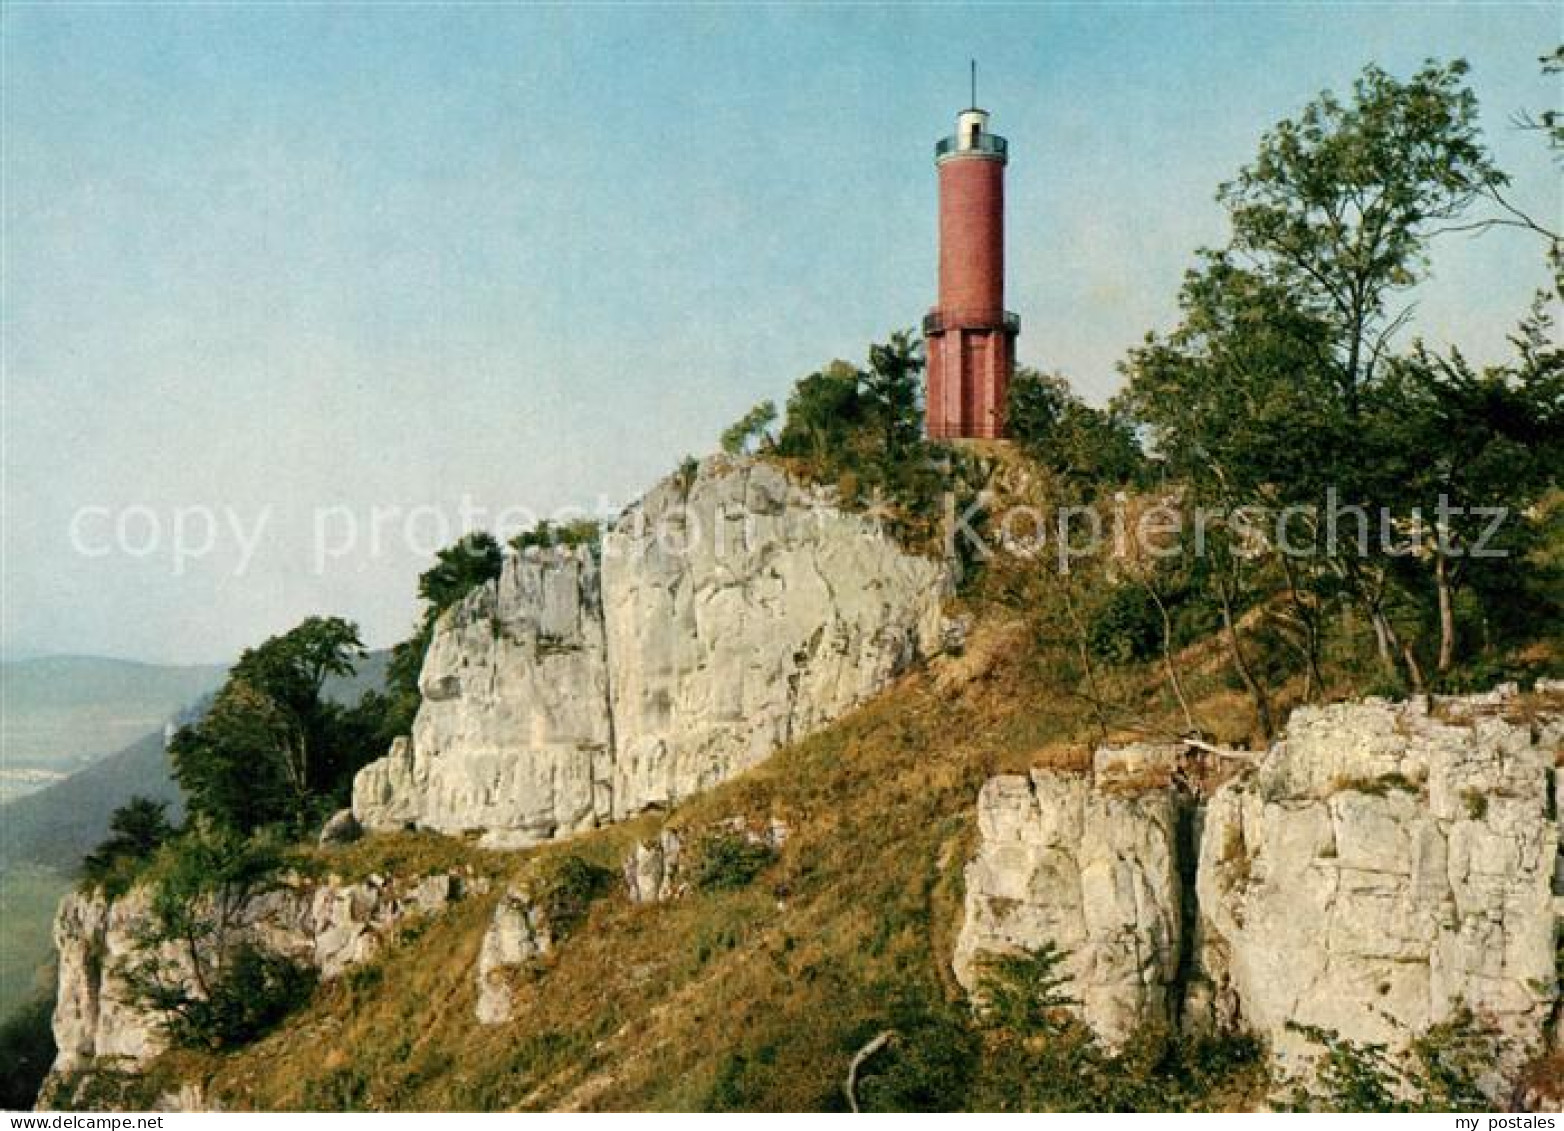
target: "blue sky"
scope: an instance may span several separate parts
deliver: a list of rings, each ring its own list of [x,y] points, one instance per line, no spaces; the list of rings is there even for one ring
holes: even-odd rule
[[[1064,371],[1091,400],[1112,395],[1118,358],[1148,330],[1169,325],[1178,281],[1195,248],[1224,238],[1213,189],[1252,156],[1261,131],[1326,87],[1342,90],[1368,61],[1405,75],[1427,56],[1469,58],[1493,152],[1515,179],[1514,198],[1540,216],[1560,216],[1560,181],[1538,139],[1513,129],[1512,114],[1561,102],[1535,59],[1562,36],[1559,5],[1139,5],[731,7],[12,4],[3,7],[4,565],[0,650],[95,652],[164,660],[219,660],[317,610],[355,617],[377,645],[405,634],[422,554],[404,544],[405,519],[385,518],[378,548],[366,539],[373,510],[583,506],[623,502],[749,407],[833,357],[861,358],[869,341],[916,322],[934,297],[934,142],[966,99],[966,58],[980,58],[982,99],[1011,143],[1008,304],[1023,315],[1022,361]],[[1442,243],[1420,300],[1418,332],[1492,360],[1544,274],[1540,246],[1517,232]],[[175,512],[197,506],[259,538],[249,558],[224,524],[207,555],[176,566],[168,543]],[[359,530],[357,547],[316,570],[316,508]],[[72,549],[71,521],[98,507],[78,530],[101,556]],[[129,507],[126,546],[111,536]]]

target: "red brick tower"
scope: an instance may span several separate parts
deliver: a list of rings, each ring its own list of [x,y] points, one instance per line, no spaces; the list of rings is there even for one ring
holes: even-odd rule
[[[1019,332],[1019,317],[1004,310],[1004,172],[1007,161],[1007,140],[988,131],[988,113],[974,106],[958,114],[956,133],[937,142],[935,152],[939,190],[939,302],[923,321],[927,345],[927,430],[931,440],[1003,437],[1005,398],[1014,363],[1014,341]]]

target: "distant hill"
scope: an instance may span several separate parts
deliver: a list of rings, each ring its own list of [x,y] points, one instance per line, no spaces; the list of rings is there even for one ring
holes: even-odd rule
[[[100,757],[51,785],[0,805],[0,1018],[36,993],[39,968],[47,963],[50,951],[49,928],[56,900],[69,886],[82,857],[106,838],[111,813],[136,794],[167,802],[173,819],[183,818],[183,802],[164,745],[164,721],[195,716],[222,680],[225,668],[162,668],[100,660],[51,658],[7,663],[4,710],[9,755],[12,687],[35,721],[51,717],[77,734],[89,734],[92,723],[113,713],[86,696],[104,693],[127,718],[155,703],[160,709],[142,716],[140,732],[113,753]],[[356,702],[365,690],[381,688],[390,653],[380,652],[369,654],[350,678],[328,680],[325,694],[341,703]],[[189,690],[184,699],[174,697],[181,685]],[[114,674],[115,666],[136,670]],[[100,748],[91,740],[82,749]]]
[[[164,735],[160,728],[54,785],[0,806],[0,868],[20,863],[42,864],[67,870],[74,869],[83,856],[105,838],[111,813],[133,796],[140,795],[168,802],[171,814],[182,814],[183,804],[164,747]]]
[[[365,691],[382,691],[391,656],[390,649],[369,652],[359,663],[351,677],[329,677],[323,689],[324,697],[345,705],[356,703]]]
[[[182,802],[165,749],[161,719],[153,732],[142,734],[126,746],[36,793],[0,805],[0,865],[34,863],[70,870],[106,836],[109,819],[114,810],[136,795],[169,802],[171,816],[182,816]],[[324,693],[342,703],[354,702],[367,690],[381,686],[390,654],[378,651],[367,656],[352,677],[329,679]],[[204,691],[162,717],[172,718],[189,711]]]
[[[13,771],[21,769],[74,770],[103,755],[129,746],[219,686],[227,668],[219,665],[169,666],[93,657],[55,656],[0,662],[0,768]]]

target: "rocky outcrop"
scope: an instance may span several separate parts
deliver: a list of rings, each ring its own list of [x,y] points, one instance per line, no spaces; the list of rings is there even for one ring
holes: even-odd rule
[[[363,831],[361,826],[350,809],[343,809],[336,812],[324,823],[318,836],[318,843],[323,846],[341,845],[351,843],[359,839]]]
[[[486,1025],[502,1024],[512,1019],[515,1003],[510,973],[547,954],[554,948],[554,932],[547,916],[525,888],[512,886],[500,899],[481,945],[477,974],[478,996],[475,1009],[477,1021]]]
[[[665,902],[680,896],[687,886],[681,878],[682,837],[671,829],[664,829],[652,840],[637,843],[624,858],[622,870],[626,894],[630,902],[640,904]]]
[[[507,557],[500,578],[479,588],[440,618],[419,677],[423,699],[410,738],[398,739],[388,756],[363,768],[355,780],[353,809],[360,822],[371,828],[415,826],[450,833],[483,828],[491,845],[525,844],[590,827],[611,809],[611,731],[598,566],[590,549],[568,547]]]
[[[1303,1072],[1319,1051],[1288,1023],[1314,1026],[1396,1049],[1465,1006],[1505,1038],[1513,1065],[1542,1049],[1548,1020],[1560,1006],[1554,942],[1560,914],[1558,760],[1564,712],[1534,701],[1517,712],[1513,687],[1494,694],[1436,701],[1433,707],[1373,700],[1294,711],[1284,739],[1204,801],[1175,749],[1148,747],[1099,752],[1092,774],[1035,773],[991,779],[979,796],[980,847],[967,872],[966,917],[955,951],[955,972],[970,989],[983,954],[1061,946],[1083,1017],[1111,1045],[1148,1020],[1249,1031],[1264,1038],[1285,1073]]]
[[[664,902],[678,898],[691,890],[691,880],[688,874],[693,854],[698,878],[702,857],[711,851],[714,843],[736,840],[774,856],[783,848],[791,834],[790,825],[778,818],[753,819],[740,815],[714,822],[696,830],[664,828],[653,838],[637,843],[624,857],[621,867],[625,893],[630,902],[638,904]]]
[[[133,1067],[166,1047],[159,1016],[135,1002],[124,977],[131,964],[151,957],[146,940],[150,923],[150,892],[140,886],[112,901],[100,892],[68,894],[60,903],[54,925],[59,981],[53,1025],[57,1054],[53,1069],[55,1079],[107,1062],[122,1068]],[[456,873],[442,873],[411,880],[392,880],[377,876],[353,883],[288,876],[269,889],[250,895],[234,910],[228,936],[313,967],[325,981],[374,956],[396,928],[411,915],[435,913],[463,895],[486,888],[487,880]],[[154,956],[164,981],[191,978],[188,957],[178,946],[164,946]]]
[[[933,561],[907,554],[867,518],[837,510],[766,463],[736,466],[708,461],[688,485],[667,479],[622,516],[603,544],[604,606],[614,743],[613,814],[617,819],[691,795],[756,764],[775,749],[816,729],[869,698],[920,657],[938,649],[944,569]]]
[[[420,678],[424,699],[411,736],[358,774],[353,810],[369,828],[416,826],[451,833],[481,830],[490,846],[527,845],[675,802],[749,768],[783,744],[809,733],[876,693],[914,661],[939,649],[946,573],[941,564],[904,552],[868,518],[841,511],[769,464],[709,459],[691,476],[668,478],[625,512],[603,539],[600,562],[587,548],[537,549],[507,560],[502,574],[441,617]]]
[[[1008,775],[989,779],[980,792],[977,808],[982,847],[966,871],[966,916],[956,945],[954,968],[961,985],[979,994],[984,955],[1032,950],[1050,942],[1067,953],[1062,965],[1085,1021],[1110,1045],[1117,1046],[1146,1023],[1169,1021],[1179,962],[1181,933],[1180,880],[1177,872],[1179,804],[1169,789],[1122,797],[1098,791],[1089,776],[1036,770],[1030,776]]]
[[[1265,1035],[1285,1068],[1297,1069],[1316,1052],[1287,1022],[1329,1028],[1358,1041],[1400,1045],[1465,1005],[1511,1040],[1517,1056],[1537,1051],[1556,1000],[1554,879],[1560,828],[1549,797],[1556,747],[1537,740],[1532,730],[1455,700],[1440,711],[1450,722],[1411,704],[1359,703],[1296,710],[1285,740],[1275,745],[1255,772],[1220,789],[1207,808],[1197,874],[1203,943],[1200,966],[1220,997],[1237,1002],[1237,1024]]]

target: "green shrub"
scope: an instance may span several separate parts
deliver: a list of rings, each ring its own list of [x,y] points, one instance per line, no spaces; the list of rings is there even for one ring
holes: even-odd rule
[[[674,473],[674,477],[681,490],[686,496],[692,488],[699,472],[700,461],[692,455],[686,455],[680,462]]]
[[[1507,1044],[1495,1030],[1478,1022],[1471,1010],[1461,1005],[1448,1020],[1435,1025],[1409,1043],[1406,1053],[1393,1057],[1382,1043],[1356,1043],[1327,1028],[1289,1024],[1290,1028],[1322,1046],[1312,1079],[1293,1080],[1277,1105],[1286,1110],[1340,1112],[1439,1112],[1492,1110],[1493,1100],[1482,1091],[1481,1080],[1498,1063]]]
[[[313,968],[247,943],[235,947],[201,996],[188,995],[168,1002],[166,1030],[174,1043],[184,1047],[217,1050],[237,1047],[259,1038],[310,998],[317,978]]]
[[[0,1024],[0,1109],[11,1111],[31,1111],[56,1053],[52,1029],[53,998],[39,997],[21,1006]]]
[[[1073,1011],[1077,1001],[1068,993],[1068,978],[1060,970],[1067,953],[1050,944],[1030,953],[995,957],[981,973],[983,1007],[977,1015],[985,1050],[971,1099],[976,1110],[1021,1111],[1100,1111],[1191,1110],[1214,1102],[1231,1103],[1233,1096],[1263,1095],[1268,1083],[1263,1051],[1257,1042],[1244,1036],[1182,1037],[1158,1025],[1146,1025],[1116,1052],[1106,1049]]]
[[[510,546],[519,552],[534,547],[546,548],[586,546],[595,552],[600,549],[604,525],[596,519],[582,518],[557,524],[545,519],[532,528],[516,534],[510,541]]]
[[[1143,586],[1125,585],[1111,589],[1102,605],[1093,611],[1087,624],[1088,644],[1095,656],[1111,663],[1123,664],[1150,659],[1159,654],[1162,646],[1162,626],[1160,614],[1151,596]]]
[[[1295,1082],[1289,1095],[1277,1105],[1284,1110],[1347,1112],[1402,1112],[1408,1109],[1399,1092],[1401,1074],[1383,1044],[1354,1042],[1341,1037],[1335,1031],[1290,1023],[1288,1027],[1323,1047],[1315,1066],[1315,1079],[1311,1082]]]
[[[1074,1022],[1069,1010],[1080,1003],[1066,991],[1070,980],[1060,969],[1068,953],[1049,942],[1032,951],[986,957],[980,968],[981,1002],[980,1019],[990,1029],[1028,1035],[1060,1032]]]
[[[529,889],[533,899],[545,917],[557,940],[566,936],[584,920],[592,902],[608,891],[613,879],[613,872],[572,854],[546,859],[534,873]]]
[[[708,833],[698,844],[694,866],[691,874],[693,886],[699,891],[708,892],[736,890],[746,886],[776,859],[776,851],[768,845],[751,839],[738,832],[721,830]]]

